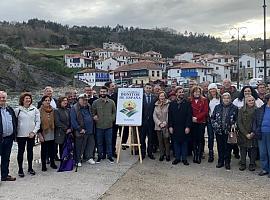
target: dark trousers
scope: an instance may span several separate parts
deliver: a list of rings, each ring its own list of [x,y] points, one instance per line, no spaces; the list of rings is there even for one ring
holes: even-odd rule
[[[202,155],[203,145],[204,136],[205,124],[197,123],[193,123],[192,126],[192,130],[191,130],[193,146],[193,151],[194,155],[200,156]]]
[[[223,135],[216,134],[217,145],[218,155],[218,163],[223,164],[230,164],[231,160],[231,153],[234,145],[230,144],[227,143],[228,135],[226,134],[221,134]]]
[[[260,156],[260,164],[262,169],[268,172],[270,172],[270,134],[262,134],[262,138],[259,140],[258,140]]]
[[[125,126],[123,131],[122,144],[126,144],[129,136],[129,127],[127,126]],[[119,130],[121,135],[122,129],[124,127],[121,127]]]
[[[181,161],[187,160],[187,154],[188,146],[188,142],[186,141],[180,142],[176,140],[174,140],[174,144],[175,158],[178,160],[183,160]]]
[[[240,145],[240,151],[241,161],[241,165],[246,165],[246,160],[247,154],[249,155],[250,159],[250,163],[251,165],[255,165],[256,158],[257,154],[257,148],[253,147],[254,148],[241,147]]]
[[[140,136],[141,147],[142,155],[146,156],[146,137],[148,138],[147,145],[147,153],[148,155],[152,155],[153,153],[153,129],[150,124],[146,124],[141,127]]]
[[[76,137],[75,140],[75,162],[77,163],[82,161],[82,155],[85,160],[90,160],[88,159],[93,158],[93,154],[95,146],[95,139],[94,134],[85,134],[80,137]]]
[[[10,156],[13,143],[13,136],[7,136],[9,137],[4,137],[2,143],[0,143],[1,161],[1,178],[2,180],[6,179],[9,174],[9,170]]]
[[[45,164],[46,166],[46,158],[49,158],[50,159],[50,163],[53,164],[54,164],[54,160],[55,152],[54,147],[55,149],[55,144],[54,140],[49,140],[51,141],[45,141],[41,143],[41,159],[43,167]]]
[[[30,170],[32,169],[33,153],[33,149],[35,142],[35,138],[23,137],[17,137],[18,149],[17,159],[19,170],[19,171],[23,171],[23,161],[25,149],[25,147],[26,145],[27,153],[28,169]]]
[[[112,157],[113,156],[112,151],[112,128],[105,129],[101,129],[97,128],[96,130],[96,134],[97,144],[98,154],[99,158],[104,158],[106,155],[104,151],[104,146],[106,146],[106,151],[108,158]],[[105,144],[104,142],[105,139]]]
[[[160,156],[165,156],[163,155],[170,156],[170,148],[169,137],[165,137],[162,130],[158,131],[155,132],[157,132],[158,142],[159,142]]]
[[[214,147],[213,149],[214,145],[214,134],[212,125],[210,121],[208,121],[207,124],[208,142],[208,145],[209,153],[213,153],[214,151]]]
[[[112,130],[112,149],[113,155],[116,151],[116,148],[117,134],[119,127],[118,125],[114,124]]]

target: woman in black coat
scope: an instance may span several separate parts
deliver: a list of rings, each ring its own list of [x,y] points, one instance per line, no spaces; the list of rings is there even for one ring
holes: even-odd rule
[[[63,148],[64,142],[67,134],[71,133],[70,114],[68,107],[68,101],[67,97],[60,97],[57,102],[57,108],[55,111],[55,142],[57,147],[59,144],[60,150],[60,158],[62,158]]]
[[[182,159],[183,164],[185,165],[189,165],[188,161],[187,160],[187,150],[188,140],[189,136],[188,135],[190,132],[190,128],[192,124],[192,109],[190,104],[184,97],[184,89],[179,87],[176,91],[176,95],[177,97],[176,101],[171,102],[169,107],[168,116],[168,124],[169,130],[172,135],[172,140],[174,144],[175,156],[175,160],[171,163],[174,165],[178,164]]]

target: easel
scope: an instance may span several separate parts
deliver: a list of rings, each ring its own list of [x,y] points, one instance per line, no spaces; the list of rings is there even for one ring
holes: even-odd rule
[[[122,147],[123,146],[127,146],[131,147],[131,151],[135,154],[135,148],[137,145],[139,152],[139,158],[141,165],[142,163],[142,161],[141,146],[139,134],[138,126],[128,126],[129,128],[129,134],[128,138],[129,142],[126,144],[122,144],[123,133],[124,131],[124,127],[128,127],[126,126],[121,126],[121,132],[120,145],[118,146],[117,159],[117,163],[119,163],[120,155]],[[135,128],[137,143],[134,143],[134,134],[135,134],[133,130]]]

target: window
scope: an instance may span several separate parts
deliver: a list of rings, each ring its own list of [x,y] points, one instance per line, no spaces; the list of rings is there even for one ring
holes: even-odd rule
[[[205,77],[203,77],[203,83],[205,81]]]
[[[160,71],[157,71],[157,77],[160,77]]]
[[[250,61],[247,61],[247,67],[250,68]]]
[[[216,67],[216,70],[219,70],[219,67]]]
[[[242,67],[242,61],[239,63],[240,67],[241,69]]]
[[[177,70],[177,73],[179,73],[179,70]]]
[[[143,80],[141,80],[141,84],[143,85]]]
[[[228,78],[228,77],[227,73],[225,77]]]
[[[221,61],[221,59],[218,59],[218,63],[222,62]]]
[[[225,58],[225,63],[228,63],[228,58]]]
[[[155,75],[155,71],[152,71],[152,77],[156,76]]]

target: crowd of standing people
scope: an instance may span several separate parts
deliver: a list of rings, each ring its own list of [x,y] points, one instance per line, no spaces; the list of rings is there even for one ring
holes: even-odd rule
[[[231,156],[233,152],[235,159],[240,159],[239,170],[244,171],[247,167],[246,158],[249,157],[248,169],[254,172],[256,168],[256,159],[260,160],[260,176],[270,174],[270,95],[264,82],[257,85],[257,90],[250,86],[245,86],[239,91],[232,85],[230,80],[224,79],[222,89],[214,83],[210,84],[206,82],[198,84],[194,80],[190,80],[188,91],[174,81],[169,88],[164,88],[160,85],[152,85],[148,83],[144,85],[142,124],[139,131],[141,145],[142,159],[147,155],[149,159],[155,160],[155,154],[159,149],[159,161],[171,161],[171,156],[175,157],[171,164],[176,165],[181,162],[185,165],[189,165],[188,157],[193,156],[192,162],[200,164],[205,157],[205,150],[206,142],[205,137],[207,133],[208,162],[211,163],[215,161],[214,151],[215,137],[217,148],[217,168],[231,169]],[[92,165],[102,162],[106,159],[112,164],[117,156],[116,151],[116,142],[118,133],[124,132],[121,143],[126,143],[128,138],[128,127],[120,127],[116,124],[117,88],[113,82],[108,82],[100,88],[98,95],[91,86],[86,86],[83,93],[78,95],[75,90],[66,92],[65,95],[55,98],[53,94],[53,88],[49,86],[44,89],[44,93],[36,108],[33,104],[32,94],[28,91],[21,94],[18,107],[12,109],[7,103],[7,95],[6,91],[0,91],[0,144],[1,166],[1,181],[13,181],[17,179],[9,174],[10,157],[14,140],[18,145],[17,160],[19,177],[25,177],[23,166],[25,147],[27,152],[28,172],[31,176],[37,174],[33,168],[33,149],[37,137],[41,144],[40,154],[43,173],[47,170],[47,165],[54,169],[65,171],[61,167],[64,161],[71,160],[69,170],[73,169],[73,165],[80,168],[84,162]],[[61,166],[58,168],[56,161],[61,161]],[[67,150],[71,147],[70,151],[69,158]],[[128,147],[122,146],[123,151]],[[138,154],[137,148],[134,153]]]

